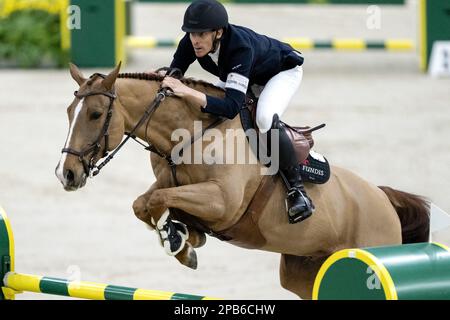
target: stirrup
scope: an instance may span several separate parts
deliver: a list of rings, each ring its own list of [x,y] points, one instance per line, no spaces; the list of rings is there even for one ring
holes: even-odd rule
[[[292,224],[303,221],[310,217],[313,213],[315,211],[313,206],[310,207],[310,210],[308,210],[308,206],[307,206],[305,211],[296,213],[295,214],[291,214],[288,208],[288,213],[287,211],[289,223]]]
[[[291,197],[295,195],[297,193],[302,196],[303,196],[303,195],[299,188],[295,187],[291,187],[287,192],[287,197]]]
[[[302,192],[301,191],[298,187],[293,187],[288,190],[286,201],[288,210],[287,211],[288,215],[289,223],[293,224],[294,223],[300,222],[310,217],[315,210],[314,204],[313,203],[311,199]],[[291,209],[294,207],[289,207],[289,203],[288,199],[291,198],[291,200],[295,194],[296,196],[296,194],[303,199],[303,205],[302,203],[303,210],[297,213],[291,213]]]

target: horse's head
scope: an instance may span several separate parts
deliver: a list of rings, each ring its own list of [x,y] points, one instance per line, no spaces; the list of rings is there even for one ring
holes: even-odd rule
[[[70,74],[80,87],[75,93],[75,97],[67,110],[69,121],[69,130],[59,163],[56,168],[55,173],[66,191],[73,191],[84,186],[87,178],[95,167],[96,162],[106,155],[108,151],[112,150],[121,142],[124,132],[124,123],[123,118],[118,110],[114,85],[120,69],[120,63],[109,75],[94,74],[88,79],[84,78],[80,70],[74,65],[70,63]]]

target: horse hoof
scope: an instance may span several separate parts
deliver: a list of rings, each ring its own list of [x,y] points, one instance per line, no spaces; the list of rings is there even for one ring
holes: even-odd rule
[[[180,263],[194,270],[196,270],[198,265],[197,260],[197,256],[195,251],[190,244],[186,242],[186,246],[185,247],[180,253],[175,256]]]
[[[189,247],[188,248],[188,256],[185,266],[186,266],[194,270],[196,270],[198,266],[198,262],[196,253],[194,249]]]

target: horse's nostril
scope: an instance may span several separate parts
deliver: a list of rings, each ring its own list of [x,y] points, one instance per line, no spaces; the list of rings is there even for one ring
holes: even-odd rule
[[[65,179],[69,182],[73,182],[74,180],[74,176],[75,178],[73,171],[71,170],[66,170],[65,173]]]

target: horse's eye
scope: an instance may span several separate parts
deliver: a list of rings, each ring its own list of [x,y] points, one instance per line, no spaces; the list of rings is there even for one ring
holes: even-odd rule
[[[99,119],[102,115],[102,113],[100,112],[92,112],[90,115],[90,120],[95,120]]]

